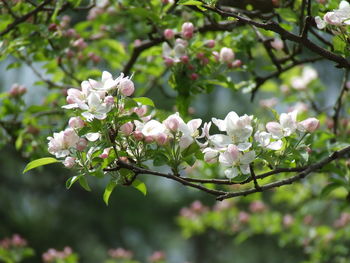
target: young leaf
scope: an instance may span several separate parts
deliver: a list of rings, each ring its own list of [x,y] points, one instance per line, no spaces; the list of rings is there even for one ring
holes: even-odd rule
[[[153,101],[149,98],[145,97],[140,97],[136,98],[133,98],[133,100],[142,104],[143,105],[155,107],[155,105]]]
[[[107,206],[108,204],[109,198],[114,189],[117,185],[117,182],[116,181],[112,179],[107,185],[104,192],[103,197],[104,202],[105,202]]]
[[[58,162],[60,161],[56,159],[51,157],[44,157],[46,158],[42,158],[32,161],[26,165],[25,169],[24,169],[23,173],[27,173],[26,172],[37,167],[49,164]]]
[[[80,175],[78,176],[74,176],[69,178],[66,182],[66,188],[69,189],[70,189],[70,188],[75,182],[79,180],[80,176]]]
[[[79,182],[80,184],[85,190],[90,191],[91,191],[91,189],[85,176],[83,174],[81,177],[80,175]]]
[[[147,188],[145,184],[141,181],[137,179],[133,181],[132,186],[138,190],[144,195],[148,194],[147,193]]]

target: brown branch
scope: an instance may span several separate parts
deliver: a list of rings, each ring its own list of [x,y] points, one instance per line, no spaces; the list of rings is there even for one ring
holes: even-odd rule
[[[237,183],[227,179],[199,179],[197,178],[181,177],[185,180],[191,182],[201,183],[205,184],[206,183],[211,184],[224,185],[245,184],[249,183],[254,179],[251,177],[246,180],[242,182]],[[298,167],[294,168],[278,168],[274,170],[258,175],[255,176],[256,179],[262,179],[270,176],[273,175],[281,173],[285,173],[300,172],[306,169],[308,167]]]
[[[254,31],[256,34],[260,42],[262,42],[263,45],[268,55],[272,62],[275,66],[277,69],[279,73],[282,69],[281,65],[276,57],[272,51],[272,48],[270,43],[271,39],[268,39],[263,36],[256,27],[253,26]]]
[[[342,83],[341,90],[338,97],[336,102],[333,108],[334,109],[333,122],[333,132],[336,136],[338,132],[339,120],[339,116],[341,111],[343,98],[345,94],[348,90],[347,84],[349,71],[347,70],[345,70],[345,71]]]
[[[130,170],[134,172],[139,175],[144,174],[154,175],[156,176],[168,178],[178,182],[184,185],[201,190],[210,194],[217,196],[219,196],[227,193],[228,192],[218,190],[210,189],[200,185],[189,182],[178,176],[168,173],[163,173],[150,170],[138,167],[124,162],[119,160],[117,163],[117,167],[113,168],[105,168],[104,171],[116,171],[122,168],[125,168]]]
[[[7,26],[6,29],[1,32],[0,33],[0,37],[4,36],[5,35],[15,28],[17,25],[24,22],[29,18],[44,9],[45,5],[46,5],[52,1],[50,0],[46,0],[43,2],[34,9],[26,14],[20,17],[19,17],[12,23]],[[1,1],[5,1],[7,0],[3,0]]]
[[[328,46],[330,46],[328,47],[332,50],[330,51],[334,51],[334,49],[333,44],[324,38],[319,34],[311,27],[310,26],[309,30],[314,36],[324,44]]]
[[[76,88],[75,86],[69,85],[64,85],[55,83],[52,81],[43,77],[41,73],[34,67],[32,63],[26,56],[21,54],[22,53],[17,53],[18,56],[20,60],[24,61],[32,70],[35,75],[42,81],[46,83],[49,87],[53,88],[55,87],[63,89]]]
[[[310,63],[315,62],[324,58],[320,57],[316,57],[314,58],[310,58],[298,61],[295,61],[291,64],[281,69],[281,71],[276,71],[264,77],[256,77],[255,79],[256,85],[252,91],[251,94],[251,101],[253,101],[257,92],[262,85],[268,80],[270,79],[279,77],[280,74],[289,70],[298,65],[300,65],[306,63]]]
[[[253,164],[250,164],[249,167],[251,176],[253,180],[255,189],[258,190],[260,190],[260,187],[257,181],[257,180],[253,166]]]
[[[281,36],[281,38],[289,40],[296,43],[301,44],[307,48],[311,51],[329,60],[336,62],[338,67],[346,68],[350,68],[350,62],[345,58],[327,50],[317,45],[305,37],[294,34],[284,29],[280,25],[273,21],[265,22],[267,23],[258,22],[246,17],[244,17],[232,12],[228,12],[214,7],[204,6],[208,9],[214,12],[219,14],[223,17],[232,17],[237,19],[249,25],[252,25],[266,30],[275,32]]]
[[[231,192],[221,196],[217,197],[217,200],[222,200],[234,197],[240,196],[244,196],[258,192],[262,192],[271,189],[279,187],[285,185],[291,184],[304,178],[311,173],[316,171],[323,167],[327,164],[335,160],[345,156],[346,154],[350,153],[350,146],[347,147],[339,151],[333,152],[329,157],[325,158],[319,162],[310,165],[308,168],[301,172],[299,174],[289,178],[275,182],[261,186],[260,187],[259,189],[253,188],[247,190],[236,192]]]

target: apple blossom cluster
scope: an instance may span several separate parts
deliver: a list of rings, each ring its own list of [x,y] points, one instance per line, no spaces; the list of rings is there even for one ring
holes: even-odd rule
[[[190,51],[189,41],[193,38],[195,31],[194,25],[190,22],[186,22],[182,25],[181,32],[177,35],[173,29],[165,29],[163,33],[164,37],[169,41],[163,43],[163,55],[164,63],[169,67],[175,64],[180,63],[186,64],[190,70],[195,70],[194,66],[191,62],[190,55]],[[209,51],[214,48],[216,44],[215,40],[211,39],[205,41],[203,47],[204,47],[203,52],[196,50],[196,57],[195,59],[199,60],[201,65],[207,65],[211,56],[216,62],[220,62],[227,65],[229,67],[239,67],[243,63],[239,60],[235,60],[235,55],[232,49],[227,47],[223,47],[220,51]],[[180,38],[175,38],[178,36]],[[172,46],[168,44],[172,44]]]
[[[204,161],[210,163],[218,163],[225,167],[225,176],[232,179],[240,174],[250,174],[250,164],[258,158],[257,151],[278,151],[282,149],[286,138],[292,136],[297,132],[304,133],[315,131],[319,125],[319,120],[312,118],[297,122],[297,111],[281,114],[278,121],[270,121],[262,128],[257,124],[257,120],[252,116],[245,115],[241,116],[232,111],[223,120],[215,118],[203,124],[201,119],[192,119],[187,122],[177,113],[172,114],[161,122],[148,113],[148,107],[141,102],[154,106],[148,98],[130,98],[134,91],[134,85],[131,79],[122,74],[116,79],[109,73],[104,71],[100,82],[92,79],[82,82],[81,89],[69,89],[67,93],[67,104],[63,108],[73,111],[76,115],[69,119],[68,128],[49,137],[48,151],[58,158],[64,158],[63,163],[67,168],[78,166],[81,171],[92,171],[97,163],[104,163],[103,169],[115,167],[117,159],[141,165],[144,161],[155,159],[160,152],[165,156],[168,164],[174,173],[178,173],[181,166],[186,160],[190,148],[197,148],[202,154]],[[215,134],[209,134],[213,123],[221,133]]]
[[[255,129],[254,135],[253,116],[244,115],[239,117],[236,113],[232,111],[226,116],[224,120],[213,118],[212,121],[223,134],[219,134],[209,135],[210,122],[204,129],[207,141],[203,150],[205,162],[217,162],[226,167],[225,172],[226,178],[233,178],[241,174],[250,174],[250,169],[249,165],[257,158],[256,150],[260,149],[277,151],[282,149],[283,145],[283,139],[292,135],[297,132],[313,132],[319,127],[319,121],[313,117],[300,122],[297,121],[297,111],[281,114],[278,122],[268,122],[265,126],[266,129]]]
[[[62,251],[58,251],[58,250],[52,248],[42,254],[42,258],[45,263],[48,262],[56,262],[56,260],[62,260],[66,259],[71,256],[73,252],[71,248],[69,247],[65,247]]]
[[[27,241],[19,235],[17,234],[12,234],[14,235],[10,238],[8,238],[8,237],[1,240],[0,241],[0,248],[9,249],[13,247],[23,247],[27,246]]]
[[[340,2],[339,7],[339,8],[330,12],[328,12],[323,16],[323,20],[320,16],[315,17],[315,21],[319,29],[324,29],[327,25],[331,25],[339,27],[346,26],[350,25],[350,5],[348,1],[344,0]]]

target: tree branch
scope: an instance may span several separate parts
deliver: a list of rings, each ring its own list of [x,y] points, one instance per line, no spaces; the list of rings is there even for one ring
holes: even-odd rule
[[[322,57],[317,57],[313,58],[310,58],[298,61],[295,60],[293,63],[283,68],[279,71],[276,71],[264,77],[256,77],[255,82],[256,82],[256,86],[254,88],[251,93],[251,101],[253,101],[257,92],[262,85],[268,80],[274,78],[279,77],[279,75],[289,70],[298,65],[304,64],[306,63],[310,63],[323,59]]]
[[[283,38],[299,44],[302,44],[311,51],[327,59],[335,62],[338,64],[337,67],[350,68],[350,62],[345,58],[327,50],[317,45],[305,37],[294,34],[286,30],[274,21],[270,21],[266,23],[258,22],[246,17],[244,17],[232,12],[228,12],[214,7],[208,6],[204,6],[208,9],[214,12],[219,14],[223,17],[232,17],[237,19],[247,24],[251,25],[270,31],[272,31],[278,34]]]
[[[260,187],[259,189],[254,188],[242,191],[236,192],[227,193],[227,194],[217,197],[217,200],[222,200],[234,197],[240,196],[244,196],[258,192],[262,192],[270,189],[293,183],[293,182],[298,181],[304,178],[311,173],[316,171],[324,166],[329,163],[344,156],[349,153],[350,153],[350,146],[347,147],[339,151],[333,152],[329,157],[325,158],[319,162],[311,165],[308,168],[301,172],[299,174],[289,178],[275,182],[261,186]]]
[[[178,176],[168,173],[163,173],[150,170],[142,168],[126,163],[122,161],[118,160],[117,165],[117,167],[113,168],[105,168],[104,171],[116,171],[122,168],[125,168],[130,170],[140,175],[143,174],[155,175],[156,176],[168,178],[178,182],[184,185],[201,190],[210,194],[217,196],[222,195],[227,193],[228,192],[218,190],[210,189],[200,185],[189,182]]]
[[[45,5],[46,5],[52,1],[50,0],[46,0],[43,2],[34,9],[26,14],[20,17],[19,17],[12,23],[7,26],[6,29],[1,32],[0,33],[0,37],[4,36],[17,26],[18,24],[22,23],[32,16],[44,9]],[[1,0],[4,2],[7,0]]]
[[[342,83],[341,90],[339,94],[338,98],[333,108],[334,109],[333,122],[333,132],[336,136],[338,132],[339,120],[339,116],[341,111],[343,98],[345,94],[348,90],[347,84],[349,71],[347,70],[345,70],[345,71]]]

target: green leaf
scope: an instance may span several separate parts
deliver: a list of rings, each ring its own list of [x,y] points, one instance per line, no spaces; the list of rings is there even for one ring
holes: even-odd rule
[[[323,197],[325,197],[329,195],[331,192],[340,187],[344,187],[341,184],[337,183],[331,183],[327,185],[322,189],[320,196]]]
[[[117,183],[113,178],[107,185],[104,192],[103,197],[104,203],[105,201],[106,205],[108,205],[109,199],[110,196],[114,189],[117,185]]]
[[[26,172],[37,167],[49,164],[58,162],[60,161],[56,159],[51,157],[44,157],[46,158],[42,158],[32,161],[26,165],[25,169],[24,169],[23,173],[27,173]]]
[[[125,98],[124,103],[124,109],[128,109],[136,107],[138,107],[138,105],[136,101],[130,98]]]
[[[245,181],[247,178],[248,180],[249,174],[239,174],[239,175],[231,179],[231,181],[235,183],[239,183]]]
[[[336,36],[334,37],[333,38],[333,44],[334,50],[343,53],[347,45],[341,37],[342,36]]]
[[[86,178],[86,176],[82,175],[81,177],[80,175],[79,182],[80,184],[85,190],[90,191],[91,191],[91,189]]]
[[[169,161],[168,157],[164,154],[162,153],[158,153],[154,156],[153,161],[153,165],[155,166],[159,166],[166,165]]]
[[[178,4],[182,5],[195,6],[201,10],[203,11],[207,10],[203,7],[202,8],[203,4],[203,3],[199,1],[195,0],[180,0]]]
[[[153,101],[149,98],[145,97],[141,97],[137,98],[133,98],[133,100],[147,106],[150,106],[155,107],[155,105]]]
[[[194,155],[189,155],[184,158],[184,159],[186,163],[190,166],[193,166],[197,159]]]
[[[147,193],[147,188],[145,184],[141,181],[137,179],[133,181],[132,186],[133,187],[140,191],[143,195],[146,195]]]
[[[80,175],[78,176],[74,176],[69,178],[66,182],[66,188],[69,189],[70,189],[73,184],[77,181],[79,180],[80,176]]]
[[[282,17],[282,19],[286,20],[286,21],[294,23],[297,22],[298,18],[296,12],[289,8],[278,8],[280,9],[276,9],[278,14]]]

